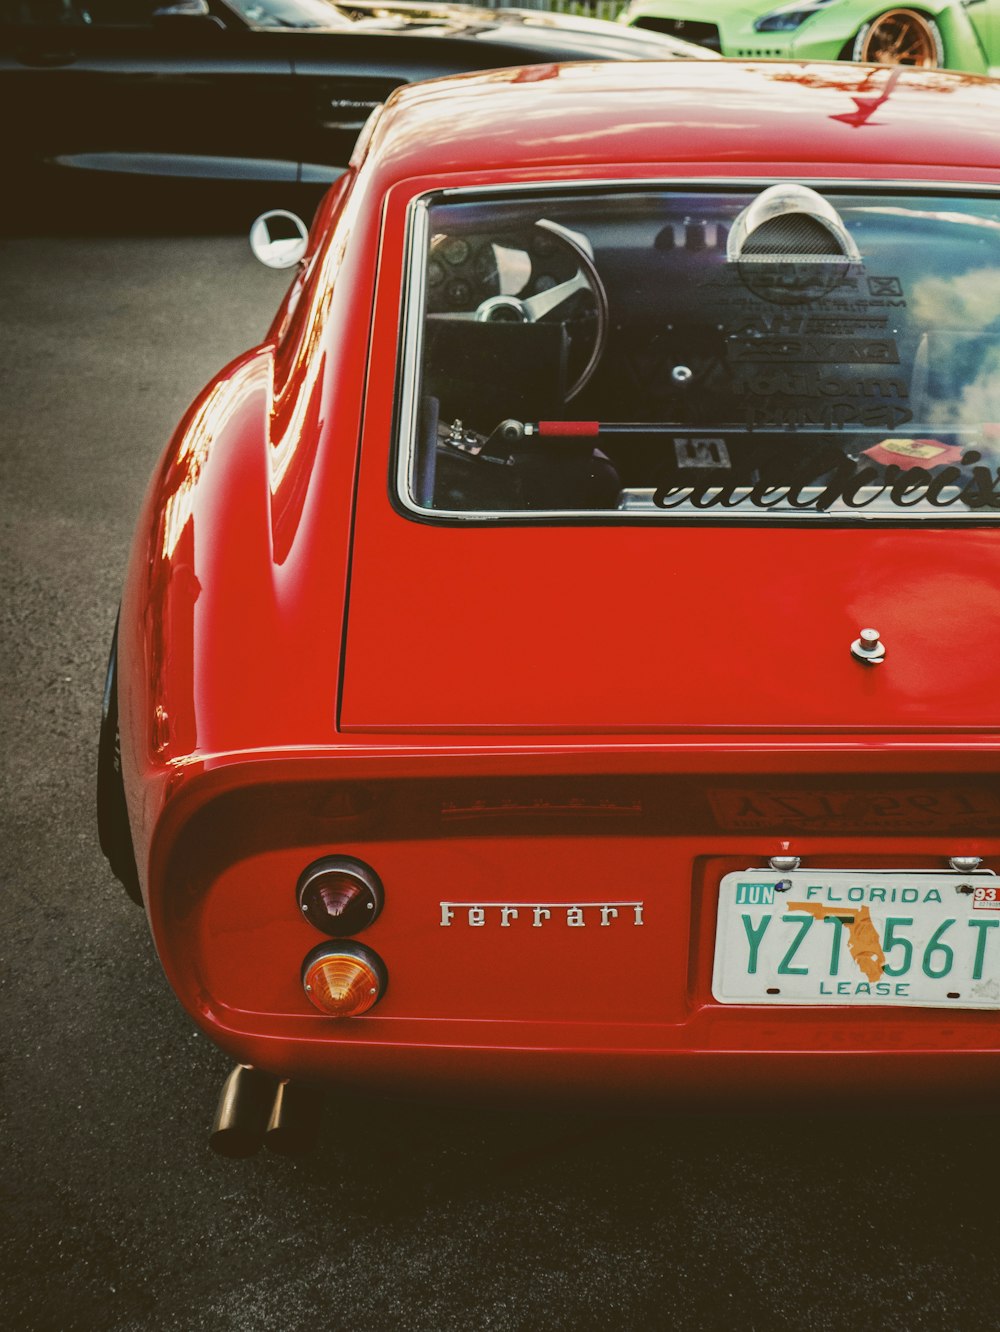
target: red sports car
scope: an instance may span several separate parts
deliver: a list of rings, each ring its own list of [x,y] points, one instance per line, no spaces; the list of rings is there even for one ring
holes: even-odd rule
[[[675,64],[512,69],[405,88],[373,116],[350,170],[321,205],[293,283],[264,343],[219,373],[183,419],[152,482],[130,558],[107,691],[100,774],[101,840],[115,870],[143,899],[166,974],[192,1019],[242,1067],[227,1091],[228,1121],[252,1140],[298,1085],[546,1087],[743,1097],[764,1089],[993,1087],[1000,1078],[1000,275],[1000,85],[968,75],[835,65]]]

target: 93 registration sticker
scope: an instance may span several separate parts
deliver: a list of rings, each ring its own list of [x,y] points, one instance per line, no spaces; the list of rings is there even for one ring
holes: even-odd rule
[[[959,875],[808,870],[787,872],[749,870],[726,875],[720,886],[713,986],[715,1000],[727,1004],[870,1005],[1000,1009],[1000,885],[995,881],[983,883]]]

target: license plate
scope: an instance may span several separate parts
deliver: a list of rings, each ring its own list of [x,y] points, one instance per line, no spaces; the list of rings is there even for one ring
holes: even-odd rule
[[[870,1005],[1000,1009],[1000,880],[990,875],[804,870],[786,872],[750,870],[725,875],[720,886],[713,986],[715,1000],[728,1004]]]

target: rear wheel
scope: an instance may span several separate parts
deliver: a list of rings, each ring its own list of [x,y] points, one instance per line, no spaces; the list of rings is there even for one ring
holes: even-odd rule
[[[104,692],[99,740],[97,775],[97,819],[100,845],[112,871],[131,899],[140,905],[142,900],[128,817],[121,767],[118,707],[117,628],[116,624],[109,659]]]
[[[944,51],[940,31],[934,20],[914,10],[892,8],[861,27],[854,41],[851,57],[857,61],[925,68],[938,68],[944,64]]]

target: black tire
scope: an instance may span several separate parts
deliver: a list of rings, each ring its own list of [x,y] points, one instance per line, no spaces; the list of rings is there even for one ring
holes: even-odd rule
[[[121,767],[118,715],[117,643],[118,625],[116,620],[104,690],[99,740],[97,771],[97,820],[100,845],[112,872],[121,883],[129,897],[138,904],[142,903],[141,891],[129,824]]]

